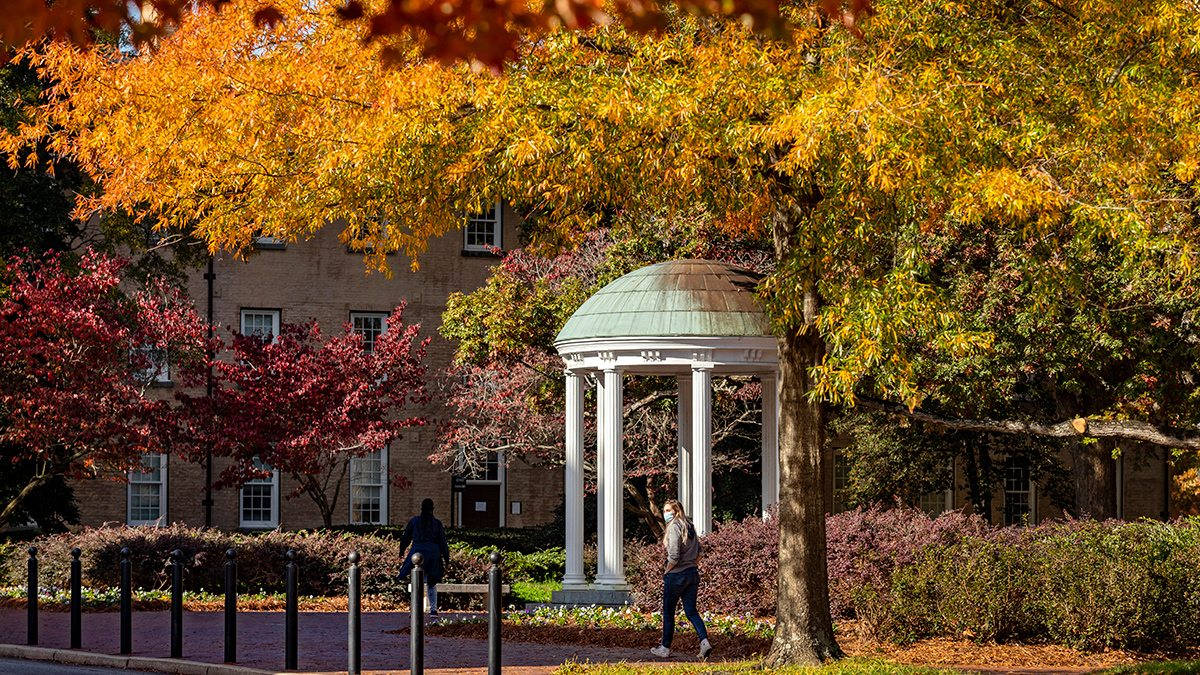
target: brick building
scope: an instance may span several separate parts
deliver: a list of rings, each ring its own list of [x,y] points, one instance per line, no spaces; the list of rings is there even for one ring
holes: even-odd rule
[[[1110,499],[1111,511],[1117,519],[1132,520],[1147,518],[1164,520],[1179,514],[1173,513],[1170,498],[1171,475],[1168,450],[1147,444],[1133,443],[1117,458],[1111,460],[1111,482],[1105,498]],[[1006,459],[1001,467],[1004,482],[991,492],[991,523],[1004,525],[1041,522],[1048,519],[1062,519],[1064,511],[1053,503],[1044,485],[1031,470],[1028,461],[1018,454]],[[958,458],[952,468],[954,488],[927,494],[921,499],[919,507],[931,516],[955,509],[973,511],[967,485],[965,460]],[[847,509],[847,489],[849,485],[849,464],[839,450],[833,449],[828,457],[826,486],[832,496],[831,510],[836,513]],[[1072,459],[1066,452],[1061,458],[1062,466],[1069,471]]]
[[[382,330],[389,310],[406,300],[405,322],[421,324],[422,335],[432,337],[427,361],[431,374],[450,365],[454,345],[437,333],[448,296],[455,291],[469,291],[483,284],[496,259],[487,252],[490,246],[511,246],[517,239],[514,214],[498,206],[492,212],[470,220],[465,228],[432,241],[418,271],[409,271],[407,261],[396,255],[392,280],[379,273],[366,274],[362,257],[339,242],[334,228],[326,228],[311,240],[290,245],[264,236],[256,242],[257,253],[243,262],[221,254],[213,263],[213,320],[227,342],[230,330],[277,334],[280,324],[316,319],[328,335],[349,321],[369,342]],[[436,425],[409,429],[383,452],[352,460],[347,483],[341,492],[335,523],[401,524],[418,511],[421,499],[432,497],[442,521],[474,527],[531,525],[551,520],[562,498],[561,470],[491,459],[486,474],[471,477],[461,490],[453,490],[451,475],[426,459],[436,446]],[[149,524],[175,522],[204,525],[205,467],[165,455],[146,457],[147,473],[80,481],[74,485],[83,525],[110,523]],[[272,479],[256,480],[242,487],[213,491],[212,525],[229,529],[307,528],[321,525],[322,520],[311,500],[304,496],[287,499],[295,487],[287,476],[276,474]],[[204,268],[192,272],[186,287],[202,317],[207,312],[208,282]],[[171,395],[170,364],[158,374],[160,395]],[[402,491],[389,484],[395,475],[408,477],[413,486]],[[444,414],[435,399],[426,415],[435,418]],[[216,477],[225,466],[217,457],[212,471]]]

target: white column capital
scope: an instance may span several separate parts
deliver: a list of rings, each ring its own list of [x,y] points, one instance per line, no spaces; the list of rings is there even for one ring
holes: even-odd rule
[[[715,364],[711,363],[693,363],[691,366],[691,370],[695,373],[706,372],[710,372],[715,369]]]

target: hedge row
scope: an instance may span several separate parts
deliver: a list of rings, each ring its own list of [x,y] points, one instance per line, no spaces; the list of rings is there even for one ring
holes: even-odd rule
[[[165,588],[169,583],[169,553],[177,548],[184,553],[186,590],[210,590],[223,588],[226,549],[235,548],[239,569],[239,582],[243,590],[281,592],[284,587],[285,553],[294,549],[301,569],[298,592],[308,595],[337,595],[346,591],[347,553],[356,549],[362,557],[361,576],[364,592],[386,594],[403,593],[408,581],[397,578],[403,559],[398,539],[387,535],[370,534],[274,531],[260,534],[243,534],[193,528],[177,524],[162,528],[107,527],[39,538],[31,543],[38,548],[41,584],[45,587],[65,586],[69,578],[70,549],[80,547],[84,584],[95,589],[118,585],[120,549],[130,548],[134,588]],[[506,581],[542,581],[561,578],[566,561],[561,547],[532,554],[503,552]],[[458,542],[451,542],[451,563],[444,579],[464,583],[486,583],[489,555],[496,547],[472,548]],[[24,584],[28,543],[3,545],[0,573],[6,586]]]
[[[1144,521],[1130,523],[1083,521],[1048,523],[1035,527],[992,527],[980,519],[953,512],[932,520],[918,510],[857,510],[827,519],[831,603],[836,619],[856,618],[869,635],[880,640],[903,642],[934,636],[968,636],[980,640],[1045,639],[1085,649],[1188,647],[1200,645],[1200,518],[1167,523]],[[774,613],[778,543],[777,520],[752,519],[724,525],[703,541],[701,605],[705,610],[766,616]],[[637,602],[648,610],[660,606],[662,549],[657,545],[643,545],[631,551],[629,568]]]

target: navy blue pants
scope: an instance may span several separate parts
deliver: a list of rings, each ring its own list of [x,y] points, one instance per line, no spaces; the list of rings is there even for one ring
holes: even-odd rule
[[[669,648],[673,638],[676,611],[679,603],[682,599],[684,613],[694,628],[700,640],[708,639],[704,622],[696,608],[696,601],[700,577],[697,568],[693,568],[665,574],[663,578],[663,630],[662,645]]]

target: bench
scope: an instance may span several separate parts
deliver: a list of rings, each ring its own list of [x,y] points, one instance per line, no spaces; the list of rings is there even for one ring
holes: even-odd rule
[[[486,595],[489,593],[488,583],[479,584],[447,583],[444,582],[437,585],[437,590],[439,595],[445,594]],[[511,594],[511,586],[507,584],[501,584],[501,596]],[[411,593],[411,583],[407,587],[408,592]]]
[[[439,595],[445,593],[472,594],[478,594],[485,595],[489,592],[488,584],[441,583],[438,583],[437,588]],[[511,591],[511,587],[507,584],[501,584],[501,595],[508,595]]]

